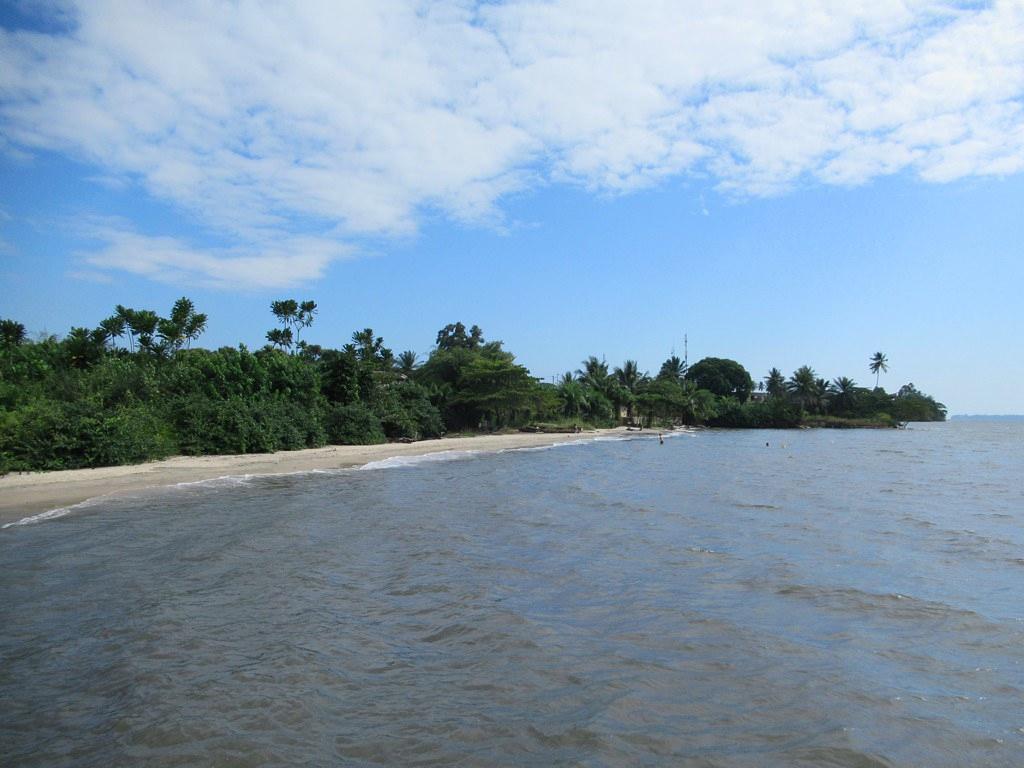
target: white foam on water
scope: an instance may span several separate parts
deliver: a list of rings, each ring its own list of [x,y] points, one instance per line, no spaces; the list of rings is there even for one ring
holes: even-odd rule
[[[522,452],[528,452],[545,451],[561,447],[581,445],[589,442],[593,442],[596,438],[582,438],[574,440],[537,446],[530,446],[499,449],[497,453]]]
[[[101,496],[91,498],[69,506],[52,509],[1,525],[0,529],[5,529],[18,526],[29,525],[46,521],[60,518],[70,514],[75,511],[101,503],[105,500],[105,496]]]
[[[370,462],[355,468],[359,470],[369,470],[399,468],[405,468],[427,463],[454,461],[470,459],[487,452],[479,450],[448,450],[412,456],[396,456]]]
[[[223,486],[230,487],[242,486],[250,484],[255,477],[263,476],[265,475],[247,474],[241,475],[226,475],[194,481],[185,481],[165,486],[167,488],[211,487],[219,487]]]

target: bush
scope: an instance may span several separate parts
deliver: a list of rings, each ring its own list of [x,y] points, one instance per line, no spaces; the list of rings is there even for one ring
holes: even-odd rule
[[[332,444],[374,444],[386,442],[386,437],[379,419],[374,413],[361,404],[356,403],[349,405],[333,405],[328,408],[324,421],[324,426],[328,442]]]
[[[386,394],[375,403],[374,411],[379,417],[384,434],[391,439],[406,438],[415,439],[439,437],[444,431],[440,413],[430,401],[427,390],[414,382],[407,381],[393,384],[387,389]]]
[[[171,419],[176,430],[181,452],[189,455],[261,453],[318,446],[325,443],[325,435],[316,404],[308,407],[280,396],[266,395],[244,398],[236,396],[223,399],[208,398],[198,393],[176,398],[171,405]]]
[[[734,398],[719,398],[717,405],[717,414],[708,420],[709,426],[737,428],[791,428],[801,424],[801,414],[798,408],[782,398],[772,397],[762,402],[749,402],[741,404]]]
[[[320,418],[320,411],[316,404],[305,405],[283,397],[265,396],[251,401],[250,406],[255,421],[272,450],[292,450],[323,445],[327,440]]]
[[[176,430],[181,453],[192,455],[268,452],[273,450],[273,445],[260,430],[248,402],[240,397],[231,397],[223,400],[210,398],[196,393],[177,398],[171,405],[171,418]]]
[[[174,453],[177,446],[169,425],[148,405],[139,403],[108,409],[91,400],[63,403],[50,400],[38,400],[16,411],[4,413],[0,425],[0,471],[56,470],[133,463],[165,457]]]

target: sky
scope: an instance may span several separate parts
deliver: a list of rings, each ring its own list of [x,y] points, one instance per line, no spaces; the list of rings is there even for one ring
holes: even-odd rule
[[[96,325],[118,304],[167,312],[185,294],[210,318],[202,346],[263,345],[275,298],[314,299],[320,311],[305,340],[337,348],[368,325],[393,349],[429,354],[439,328],[454,321],[480,325],[487,340],[500,339],[535,375],[550,379],[594,354],[617,366],[628,357],[653,374],[670,353],[735,358],[760,380],[773,365],[788,374],[805,363],[826,379],[845,375],[873,386],[867,360],[878,350],[890,359],[880,383],[891,391],[910,381],[958,413],[1020,413],[1024,370],[1020,297],[1024,279],[1024,2],[852,1],[778,0],[774,2],[539,0],[503,2],[160,2],[0,0],[0,316],[20,320],[33,335]]]

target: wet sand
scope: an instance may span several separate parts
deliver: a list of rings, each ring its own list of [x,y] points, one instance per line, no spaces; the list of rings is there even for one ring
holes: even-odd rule
[[[66,507],[94,498],[189,482],[208,480],[230,475],[275,474],[351,467],[398,456],[413,456],[444,451],[461,450],[492,451],[548,445],[620,432],[622,428],[588,431],[578,435],[567,433],[520,433],[446,438],[409,443],[391,443],[363,446],[337,446],[263,454],[225,455],[174,458],[135,465],[30,473],[16,473],[0,477],[0,525],[51,510]]]

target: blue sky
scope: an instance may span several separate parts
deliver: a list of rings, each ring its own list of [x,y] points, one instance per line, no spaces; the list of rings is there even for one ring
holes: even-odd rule
[[[828,379],[846,374],[868,385],[867,357],[880,349],[890,358],[889,390],[911,381],[957,412],[1019,413],[1024,366],[1018,293],[1024,282],[1024,11],[1019,3],[863,3],[848,11],[823,3],[734,4],[579,4],[566,2],[301,4],[290,9],[184,3],[7,5],[0,12],[0,315],[23,321],[32,333],[98,323],[118,303],[164,311],[186,294],[211,318],[203,345],[262,344],[276,297],[314,298],[321,309],[308,341],[339,347],[356,328],[372,326],[393,349],[428,353],[437,330],[450,321],[477,323],[541,377],[559,374],[593,353],[619,365],[628,356],[653,373],[687,333],[691,362],[708,355],[736,358],[758,379],[773,365],[788,373],[807,363]]]

